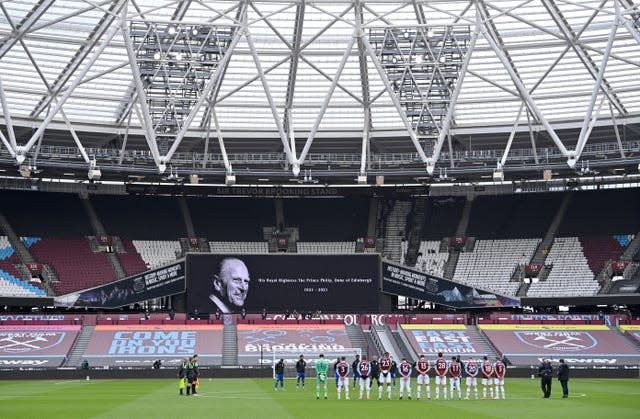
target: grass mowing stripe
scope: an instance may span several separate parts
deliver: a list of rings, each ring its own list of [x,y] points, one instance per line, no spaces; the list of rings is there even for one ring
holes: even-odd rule
[[[397,388],[393,394],[393,400],[377,400],[377,384],[373,385],[371,394],[375,400],[357,400],[360,391],[350,391],[351,400],[336,400],[335,386],[330,385],[329,400],[315,399],[315,382],[309,379],[306,389],[296,391],[294,382],[288,380],[285,392],[274,391],[272,379],[238,379],[202,380],[199,397],[178,396],[177,380],[77,380],[65,385],[55,385],[61,381],[0,381],[0,417],[15,419],[100,418],[172,418],[266,418],[273,419],[302,418],[306,419],[363,418],[418,417],[426,415],[450,419],[471,417],[475,419],[583,418],[605,417],[618,419],[637,418],[640,410],[640,380],[598,380],[576,379],[570,381],[571,398],[560,399],[561,389],[558,382],[554,380],[551,399],[543,399],[538,380],[508,378],[506,384],[507,400],[425,400],[415,400],[416,392],[413,388],[413,400],[398,400]],[[432,383],[432,396],[436,392]]]

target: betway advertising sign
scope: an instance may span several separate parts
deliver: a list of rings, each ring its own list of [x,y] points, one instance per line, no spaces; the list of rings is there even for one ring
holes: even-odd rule
[[[485,335],[497,349],[513,363],[517,365],[530,365],[539,363],[539,359],[571,359],[572,363],[588,365],[637,365],[640,360],[640,351],[629,343],[620,333],[613,331],[604,325],[539,325],[509,324],[483,324],[479,326]]]
[[[0,326],[0,367],[58,367],[63,363],[80,329],[80,325],[66,325],[64,326]]]

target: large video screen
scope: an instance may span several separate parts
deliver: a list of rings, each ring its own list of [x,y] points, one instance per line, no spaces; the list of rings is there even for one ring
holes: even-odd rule
[[[197,309],[199,313],[214,313],[219,307],[222,313],[239,312],[244,308],[247,312],[256,312],[266,308],[269,312],[286,310],[302,312],[314,311],[377,311],[378,301],[380,260],[378,255],[365,254],[353,255],[305,255],[289,254],[243,255],[188,254],[187,259],[187,309],[192,312]]]

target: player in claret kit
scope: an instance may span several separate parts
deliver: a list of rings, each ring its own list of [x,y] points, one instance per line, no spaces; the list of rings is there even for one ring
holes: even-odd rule
[[[489,388],[490,396],[493,399],[493,385],[492,387],[493,382],[492,378],[494,370],[493,365],[488,361],[488,357],[484,355],[483,360],[481,367],[482,379],[483,389],[483,400],[487,399],[487,387]]]
[[[443,352],[439,352],[438,357],[435,362],[435,369],[436,375],[435,379],[436,387],[435,386],[436,401],[440,396],[440,389],[442,386],[444,400],[445,399],[446,401],[447,397],[446,376],[448,372],[448,364],[446,360],[443,356]]]
[[[494,364],[494,375],[495,395],[495,399],[500,399],[500,392],[502,395],[502,399],[506,399],[506,395],[504,387],[504,378],[506,374],[506,366],[502,361],[499,356],[496,356],[496,361]]]
[[[363,355],[356,368],[357,368],[359,377],[360,394],[358,399],[361,400],[365,391],[366,393],[367,399],[370,399],[370,384],[371,364],[367,360],[366,355]]]
[[[412,370],[412,366],[407,360],[406,358],[403,358],[399,366],[398,365],[398,370],[400,377],[400,382],[399,399],[402,400],[404,393],[405,388],[407,392],[408,399],[411,400],[411,391],[410,382]]]
[[[461,389],[460,378],[462,374],[462,366],[458,361],[456,357],[453,357],[449,366],[450,382],[450,391],[451,399],[454,400],[454,393],[456,389],[458,393],[458,400],[462,399],[461,398]]]
[[[471,388],[473,387],[475,397],[476,401],[478,398],[477,377],[479,369],[476,361],[471,357],[465,365],[465,371],[467,376],[466,379],[466,395],[465,399],[469,399]]]
[[[424,384],[426,389],[427,399],[431,399],[430,380],[428,373],[430,369],[430,365],[428,361],[424,355],[420,355],[419,359],[416,363],[416,369],[418,373],[417,380],[417,399],[420,400],[421,394],[421,389]]]
[[[388,352],[385,352],[381,357],[378,362],[379,370],[378,383],[379,399],[381,401],[383,390],[386,383],[388,401],[391,400],[391,381],[392,383],[391,374],[391,360]]]
[[[336,367],[336,373],[338,376],[338,380],[337,395],[338,401],[341,397],[341,391],[345,391],[345,399],[349,400],[349,382],[348,384],[349,376],[349,365],[346,361],[346,359],[343,355]]]
[[[324,354],[320,354],[318,359],[315,364],[316,376],[316,398],[319,399],[320,397],[320,389],[321,385],[324,385],[324,398],[327,399],[328,397],[328,389],[327,376],[329,368],[329,364],[324,357]]]

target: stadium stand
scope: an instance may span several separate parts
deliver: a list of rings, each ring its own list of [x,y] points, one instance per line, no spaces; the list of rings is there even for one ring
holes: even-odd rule
[[[5,296],[14,296],[37,297],[46,296],[46,292],[42,289],[34,284],[27,282],[21,279],[19,274],[13,265],[21,262],[20,261],[6,236],[0,236],[0,295]],[[24,240],[25,244],[34,240]]]
[[[113,281],[117,278],[106,254],[92,251],[86,239],[68,239],[42,238],[40,241],[31,246],[30,251],[39,262],[49,264],[58,275],[60,281],[51,284],[58,295],[83,289]]]
[[[511,282],[512,276],[518,264],[528,263],[541,239],[522,239],[520,240],[477,240],[473,252],[461,252],[452,280],[504,295],[515,295],[520,285],[520,282]]]
[[[147,266],[131,240],[122,240],[124,247],[125,252],[117,254],[119,260],[127,275],[128,276],[134,275],[143,272],[147,270]]]
[[[74,194],[38,192],[10,191],[3,190],[0,202],[0,210],[10,223],[16,233],[20,236],[71,238],[83,237],[94,234],[87,215],[78,196]]]
[[[465,198],[455,197],[436,197],[429,199],[426,203],[425,218],[421,236],[422,240],[439,240],[445,237],[449,237],[455,235],[456,229],[463,211],[465,203]]]
[[[222,254],[227,253],[240,253],[263,254],[269,253],[268,243],[264,241],[257,241],[253,242],[249,241],[245,242],[241,241],[210,241],[209,244],[212,253],[218,253]]]
[[[558,237],[554,241],[546,260],[546,264],[553,266],[546,280],[531,284],[526,296],[533,297],[570,296],[586,296],[596,294],[601,286],[594,279],[594,272],[590,269],[588,261],[583,252],[582,246],[578,237]]]
[[[288,227],[299,227],[300,240],[311,241],[354,241],[359,237],[366,237],[368,219],[369,203],[368,198],[336,199],[315,198],[311,199],[283,199],[283,208],[285,224]]]
[[[562,194],[548,193],[540,193],[538,194],[527,194],[492,196],[477,196],[474,201],[467,231],[467,236],[483,239],[497,239],[536,238],[543,237],[560,205],[562,198]]]
[[[589,191],[581,191],[573,194],[565,215],[559,228],[558,235],[562,237],[592,235],[590,236],[624,234],[640,231],[640,196],[636,188],[628,189]]]
[[[421,241],[418,253],[418,257],[415,268],[422,271],[435,276],[443,277],[445,265],[447,261],[449,254],[448,252],[439,252],[441,243],[440,241]],[[407,247],[407,241],[402,241],[402,258],[401,263],[404,263],[404,256],[406,255]]]
[[[186,200],[197,236],[219,241],[259,241],[264,240],[262,226],[276,226],[274,201],[270,199],[220,198],[195,198],[191,197]],[[165,236],[164,239],[171,238]]]
[[[102,223],[107,234],[118,236],[124,239],[149,240],[166,240],[177,239],[187,236],[185,227],[179,207],[177,198],[171,197],[135,196],[97,196],[91,196],[91,201],[96,212]]]
[[[181,251],[181,246],[179,241],[175,240],[157,240],[153,241],[149,240],[133,240],[132,243],[136,250],[139,254],[148,269],[151,269],[165,265],[177,259]]]
[[[621,242],[612,236],[584,236],[579,238],[583,251],[588,263],[589,267],[596,275],[605,267],[608,262],[617,261],[624,251],[624,247]]]
[[[348,254],[355,253],[355,242],[303,242],[299,241],[297,244],[297,249],[298,253],[311,254]]]

